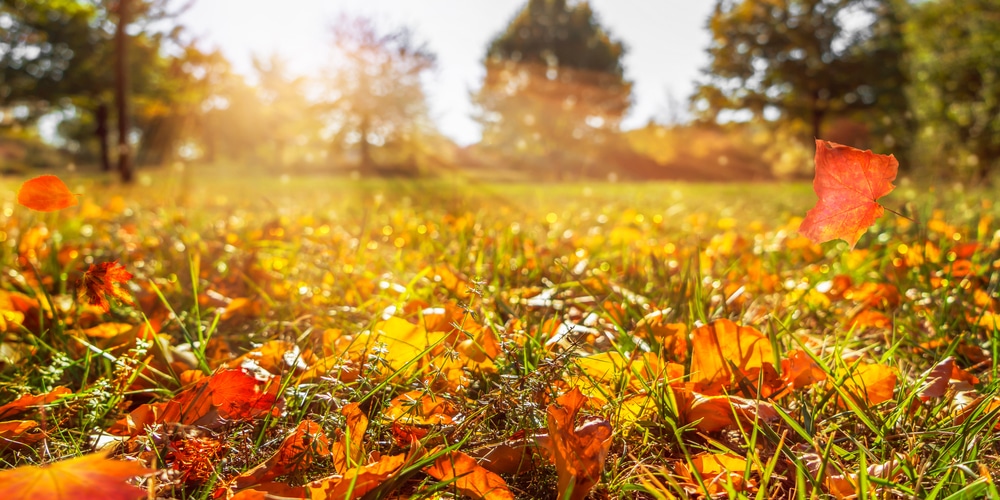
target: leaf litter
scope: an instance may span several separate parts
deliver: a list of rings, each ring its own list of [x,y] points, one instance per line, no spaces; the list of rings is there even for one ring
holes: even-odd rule
[[[81,213],[63,213],[52,228],[15,213],[1,229],[18,240],[0,294],[0,402],[0,457],[6,465],[0,496],[47,495],[31,488],[56,488],[73,497],[101,488],[115,498],[214,496],[218,498],[394,498],[435,491],[473,498],[608,498],[640,493],[656,497],[822,494],[834,496],[990,491],[998,441],[987,433],[972,448],[970,438],[996,428],[1000,410],[991,342],[1000,308],[991,286],[1000,241],[988,238],[995,217],[986,201],[950,218],[940,209],[919,226],[906,219],[880,223],[878,199],[892,189],[895,159],[818,140],[816,184],[821,203],[802,220],[737,224],[696,211],[668,220],[666,207],[613,196],[575,208],[507,206],[484,208],[470,195],[459,208],[442,204],[365,207],[342,205],[347,215],[291,204],[274,216],[229,199],[207,199],[197,212],[175,212],[172,224],[118,196],[104,206],[84,192]],[[17,197],[28,208],[56,210],[72,206],[61,181],[28,182]],[[842,179],[858,167],[877,182],[857,200],[822,192],[831,171]],[[833,221],[822,204],[853,204],[843,222]],[[943,469],[941,463],[974,460],[979,468]],[[848,247],[817,244],[832,237],[848,240]],[[199,227],[193,214],[214,222]],[[873,224],[880,237],[863,237]],[[57,454],[39,456],[42,445]]]

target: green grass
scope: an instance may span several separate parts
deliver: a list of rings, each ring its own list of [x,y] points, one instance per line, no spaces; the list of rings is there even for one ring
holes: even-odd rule
[[[706,488],[732,498],[825,498],[834,493],[825,477],[854,475],[859,497],[995,498],[1000,447],[994,433],[1000,406],[983,403],[956,411],[953,392],[923,401],[923,372],[948,356],[980,379],[974,392],[989,402],[998,394],[996,331],[978,325],[979,317],[1000,309],[997,208],[990,192],[905,184],[881,201],[920,223],[886,215],[867,233],[853,253],[842,242],[813,247],[796,235],[797,222],[816,201],[809,184],[684,185],[672,183],[531,185],[485,184],[462,180],[387,181],[316,177],[274,178],[189,170],[142,173],[138,185],[125,188],[103,178],[65,177],[82,205],[53,214],[34,213],[14,203],[15,180],[4,181],[0,222],[0,288],[45,303],[20,321],[8,320],[0,351],[0,404],[65,385],[73,393],[21,418],[37,420],[45,436],[28,446],[0,445],[0,467],[39,464],[91,452],[94,436],[141,403],[163,401],[182,391],[182,368],[210,373],[221,364],[272,339],[299,346],[301,359],[330,349],[329,339],[361,335],[388,314],[419,321],[407,308],[456,306],[470,313],[464,320],[495,332],[502,348],[492,371],[467,370],[460,388],[414,362],[395,367],[378,348],[369,352],[357,378],[325,376],[296,385],[295,360],[282,371],[283,414],[184,434],[223,443],[227,451],[203,480],[189,483],[169,474],[159,485],[161,495],[205,499],[225,481],[267,459],[289,431],[306,418],[319,423],[331,440],[345,424],[340,408],[357,401],[370,420],[364,439],[369,452],[399,453],[391,421],[380,417],[401,393],[419,389],[449,402],[460,416],[453,424],[428,426],[422,445],[471,452],[546,426],[546,406],[576,383],[600,397],[582,413],[608,418],[616,429],[600,480],[590,498],[684,498]],[[674,379],[639,377],[621,369],[599,379],[584,369],[586,355],[615,352],[626,358],[681,362],[662,338],[641,335],[640,320],[654,311],[691,329],[721,318],[759,329],[771,346],[775,370],[792,350],[805,350],[829,379],[773,399],[778,418],[703,432],[686,420]],[[119,306],[97,317],[76,296],[76,282],[89,263],[118,260],[132,272],[136,307]],[[422,456],[369,496],[431,496],[452,491],[421,472],[437,455]],[[851,391],[851,378],[860,363],[890,367],[899,378],[889,399],[872,405]],[[86,336],[81,329],[110,321],[139,325],[156,321],[167,338],[158,344]],[[142,435],[120,443],[115,453],[170,465],[182,434],[165,439]],[[527,474],[504,477],[517,498],[551,498],[557,481],[556,468],[543,463]],[[743,457],[747,465],[718,484],[690,463],[705,451]],[[332,474],[329,461],[319,460],[281,482],[300,484]],[[975,272],[956,276],[950,262],[963,260],[966,242],[982,244],[969,258]],[[621,408],[634,397],[647,398],[649,409],[633,422]],[[882,313],[888,322],[852,327],[850,318],[863,311]],[[441,340],[442,355],[464,360],[469,348]],[[897,472],[892,479],[867,474],[866,467],[891,463]],[[752,399],[758,380],[744,380],[729,391]],[[852,295],[832,292],[838,276],[852,281]],[[552,324],[578,325],[554,343]],[[226,305],[247,298],[251,305],[228,312]],[[450,285],[443,267],[460,278]],[[883,286],[884,299],[867,293]]]

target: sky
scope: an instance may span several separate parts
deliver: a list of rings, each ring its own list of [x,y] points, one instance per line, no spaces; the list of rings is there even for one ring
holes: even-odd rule
[[[340,13],[369,16],[388,28],[406,24],[437,56],[438,67],[429,78],[427,91],[432,114],[442,132],[464,146],[480,139],[480,127],[470,118],[473,111],[468,94],[480,86],[484,72],[481,64],[488,42],[505,27],[528,0],[281,0],[196,0],[180,19],[205,49],[219,47],[239,72],[249,75],[252,71],[251,56],[278,53],[288,60],[294,73],[306,75],[317,73],[330,53],[329,26]],[[623,124],[626,129],[644,126],[651,117],[662,121],[671,116],[682,116],[701,70],[707,63],[705,50],[709,41],[706,21],[714,3],[707,0],[589,0],[601,24],[628,48],[625,60],[626,78],[633,82],[633,105]]]

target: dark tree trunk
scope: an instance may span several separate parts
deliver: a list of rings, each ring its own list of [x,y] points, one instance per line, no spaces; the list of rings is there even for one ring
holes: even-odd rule
[[[129,22],[128,0],[118,0],[118,21],[115,34],[116,60],[115,96],[118,124],[118,169],[123,183],[131,183],[133,175],[129,142],[128,89],[127,39],[126,28]]]
[[[108,136],[109,132],[108,122],[109,114],[107,104],[102,101],[98,106],[95,113],[96,122],[96,128],[95,133],[98,139],[100,160],[101,168],[103,172],[111,172],[111,167]]]
[[[812,114],[812,127],[813,139],[819,139],[823,136],[821,134],[822,130],[822,124],[825,113],[825,110],[817,108],[814,108]]]
[[[368,140],[371,124],[369,116],[365,115],[362,118],[359,131],[361,135],[360,148],[360,172],[365,175],[372,175],[375,171],[375,163],[371,153],[371,148]]]

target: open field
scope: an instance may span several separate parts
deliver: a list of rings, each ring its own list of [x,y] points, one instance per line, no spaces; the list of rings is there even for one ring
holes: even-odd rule
[[[992,477],[1000,470],[997,328],[1000,321],[1000,226],[994,192],[903,183],[881,202],[916,222],[887,213],[851,252],[842,241],[815,246],[797,234],[798,223],[816,200],[809,184],[486,184],[460,180],[382,181],[316,177],[234,177],[191,171],[144,173],[132,188],[95,178],[64,177],[81,205],[53,213],[32,212],[14,202],[19,180],[2,180],[0,225],[0,466],[6,469],[87,455],[100,449],[160,471],[133,484],[164,498],[252,497],[251,489],[288,497],[365,498],[554,498],[669,498],[707,495],[739,498],[905,497],[936,498],[1000,497]],[[79,297],[79,281],[90,264],[117,261],[134,275],[127,285],[135,306],[118,301],[105,313]]]

